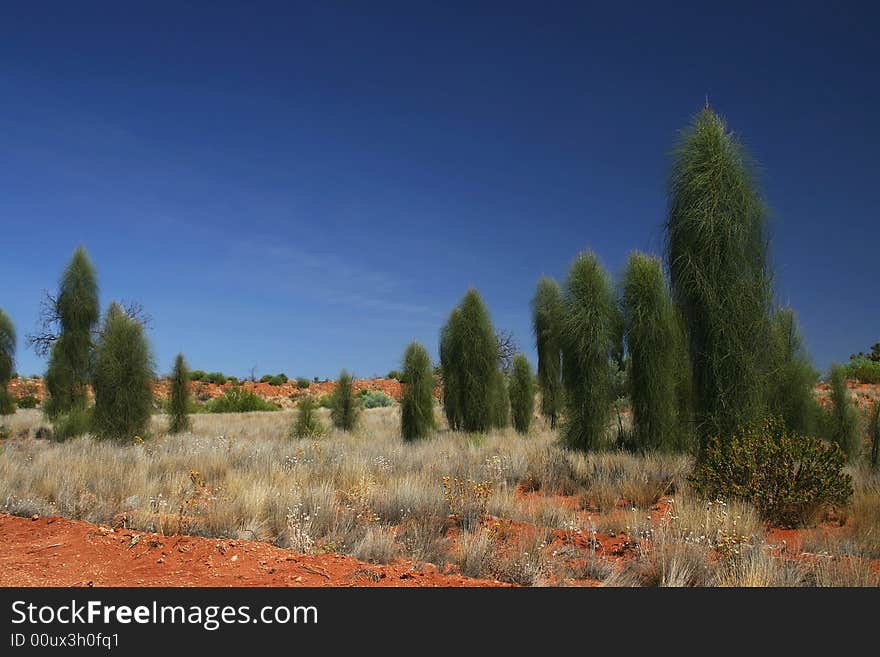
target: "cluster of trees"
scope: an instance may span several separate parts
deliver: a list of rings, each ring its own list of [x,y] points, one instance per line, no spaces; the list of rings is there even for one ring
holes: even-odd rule
[[[732,435],[742,427],[773,415],[794,432],[825,436],[853,458],[861,449],[857,413],[848,394],[844,367],[832,367],[830,411],[820,409],[813,393],[819,375],[810,363],[792,309],[774,305],[765,209],[750,156],[716,113],[706,107],[682,133],[676,146],[669,179],[664,258],[634,252],[616,284],[592,251],[577,255],[561,285],[549,277],[540,278],[531,305],[537,360],[536,376],[509,333],[497,331],[478,291],[469,289],[441,328],[439,347],[445,417],[451,429],[477,433],[512,425],[519,433],[528,433],[534,415],[536,390],[541,390],[539,410],[568,447],[587,451],[607,442],[615,400],[625,393],[631,401],[633,420],[631,431],[618,422],[618,444],[640,450],[702,450],[710,439]],[[126,438],[145,433],[151,412],[154,363],[139,308],[114,303],[100,316],[96,272],[84,249],[78,247],[62,276],[57,296],[47,298],[43,332],[29,341],[48,358],[46,412],[60,438],[89,431],[99,437]],[[433,389],[437,372],[425,347],[415,342],[406,347],[401,368],[388,374],[402,382],[401,433],[406,440],[425,438],[435,429]],[[169,431],[175,433],[189,428],[190,380],[226,379],[221,373],[189,372],[183,355],[177,355],[171,380]],[[335,427],[349,432],[355,425],[360,407],[349,373],[342,371],[331,399],[331,419]],[[0,413],[13,406],[5,387],[11,377],[16,339],[12,321],[0,310]],[[317,435],[323,431],[311,400],[302,401],[293,435]],[[880,344],[869,354],[858,354],[861,360],[880,361]],[[869,427],[880,434],[880,413],[876,410]],[[262,378],[271,383],[283,384],[288,378],[282,374]],[[94,407],[88,405],[88,386],[94,390]],[[308,379],[297,379],[299,387],[308,387]],[[877,460],[877,438],[871,456]]]

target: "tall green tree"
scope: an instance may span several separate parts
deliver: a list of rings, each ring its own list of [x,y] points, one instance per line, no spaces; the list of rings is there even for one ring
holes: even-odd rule
[[[53,419],[72,412],[81,412],[87,404],[87,388],[91,378],[94,346],[94,332],[99,320],[98,286],[94,267],[83,246],[76,249],[61,278],[57,297],[50,299],[46,323],[57,325],[58,333],[51,347],[46,379],[49,397],[44,407],[48,416]]]
[[[641,450],[672,449],[680,444],[678,433],[680,427],[677,415],[676,383],[677,357],[680,353],[677,347],[677,332],[675,313],[659,259],[640,253],[633,253],[629,258],[623,281],[623,312],[625,319],[625,330],[629,356],[629,387],[633,413],[634,431],[634,442]]]
[[[616,302],[609,277],[594,253],[588,252],[578,256],[572,265],[565,284],[563,320],[561,324],[562,375],[565,392],[565,419],[562,435],[563,442],[569,447],[585,451],[598,447],[607,430],[613,401],[612,356],[615,340]]]
[[[674,299],[685,319],[693,376],[696,428],[703,441],[713,435],[728,436],[742,425],[756,420],[766,411],[766,364],[768,360],[771,277],[768,265],[764,205],[757,188],[755,168],[741,143],[728,131],[722,119],[707,106],[684,131],[676,147],[669,183],[669,205],[666,223],[666,253]]]
[[[539,280],[535,295],[532,300],[532,322],[538,360],[537,376],[541,394],[541,414],[550,421],[551,430],[556,428],[563,401],[560,335],[563,303],[562,293],[556,281],[546,276]]]
[[[527,434],[530,428],[534,411],[535,384],[531,366],[525,355],[519,354],[514,357],[513,361],[509,392],[512,419],[515,430],[521,434]]]
[[[412,342],[406,349],[403,359],[403,396],[401,406],[401,429],[404,440],[410,441],[428,437],[435,427],[433,390],[434,392],[434,380],[431,359],[426,349],[417,342]]]
[[[8,390],[8,385],[13,373],[17,339],[14,324],[6,313],[0,308],[0,415],[7,415],[15,412],[15,403],[11,394]]]
[[[498,429],[503,429],[508,427],[510,423],[510,400],[508,386],[508,377],[504,370],[499,367],[494,376],[491,391],[490,403],[491,409],[491,427]]]
[[[342,370],[337,381],[331,400],[331,419],[335,427],[344,431],[352,431],[357,423],[360,407],[354,391],[354,379],[346,370]]]
[[[108,309],[101,327],[100,340],[97,346],[94,373],[95,404],[92,418],[93,432],[97,437],[118,440],[127,440],[147,434],[152,408],[153,397],[151,385],[155,377],[154,361],[142,324],[127,314],[119,304],[113,303]]]
[[[173,434],[181,433],[189,430],[191,424],[189,414],[191,398],[189,369],[183,354],[178,354],[175,361],[171,377],[171,382],[168,406],[169,422],[168,433]]]
[[[499,368],[498,341],[488,312],[478,292],[472,288],[465,295],[441,331],[440,349],[444,386],[444,404],[452,404],[451,409],[447,409],[447,418],[451,418],[450,426],[470,432],[486,432],[493,424],[493,408],[499,407],[492,402],[497,400]]]
[[[780,308],[771,316],[772,355],[768,388],[768,405],[771,413],[782,419],[790,430],[807,435],[814,435],[817,429],[816,424],[818,405],[814,395],[815,386],[818,380],[818,373],[812,365],[801,336],[794,311],[790,308]]]
[[[459,309],[457,307],[452,310],[446,323],[442,328],[440,334],[439,354],[440,358],[440,372],[442,380],[443,398],[443,407],[448,426],[453,431],[461,429],[462,420],[462,390],[459,378],[459,364],[461,360],[460,339],[461,334]]]
[[[826,417],[826,435],[827,439],[839,445],[850,461],[857,459],[861,450],[861,437],[859,433],[859,423],[858,412],[854,404],[847,385],[846,372],[845,368],[838,364],[833,364],[830,371],[830,405]]]

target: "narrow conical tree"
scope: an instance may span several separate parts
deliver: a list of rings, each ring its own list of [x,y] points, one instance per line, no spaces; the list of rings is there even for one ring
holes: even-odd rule
[[[548,277],[542,277],[539,281],[535,295],[532,301],[532,320],[538,360],[537,374],[541,395],[541,414],[549,420],[551,429],[555,429],[562,404],[562,399],[560,329],[562,310],[562,293],[556,281]]]
[[[625,320],[625,331],[629,357],[629,387],[633,413],[634,441],[640,450],[672,449],[679,444],[676,391],[676,373],[677,339],[674,310],[660,260],[640,253],[633,253],[629,259],[623,281],[623,312]]]
[[[403,359],[403,396],[401,404],[401,430],[404,440],[410,441],[424,438],[430,435],[435,428],[433,391],[434,387],[433,369],[430,357],[426,349],[417,342],[412,342],[406,349]]]
[[[837,364],[833,364],[830,373],[830,398],[831,404],[826,418],[827,426],[826,433],[829,440],[839,445],[850,461],[854,461],[858,457],[861,450],[861,438],[859,434],[859,423],[858,412],[854,404],[848,388],[845,368]]]
[[[55,301],[54,315],[60,327],[58,338],[51,350],[46,377],[49,398],[44,408],[48,416],[53,419],[73,411],[80,412],[85,408],[87,401],[87,387],[91,378],[94,346],[93,332],[99,320],[99,308],[98,291],[95,270],[84,248],[80,246],[76,249],[61,278],[58,295]]]
[[[95,405],[92,419],[94,432],[97,437],[118,440],[126,440],[145,435],[148,429],[152,408],[153,399],[151,385],[155,377],[153,357],[142,325],[126,313],[119,304],[113,303],[108,309],[101,328],[100,340],[96,352],[94,379]]]
[[[325,431],[324,427],[318,418],[316,413],[317,409],[315,402],[311,397],[305,395],[297,404],[297,415],[296,420],[291,430],[291,437],[296,438],[312,438],[324,435]]]
[[[561,325],[562,371],[566,410],[562,438],[566,446],[585,451],[596,448],[600,443],[607,429],[613,399],[611,359],[614,340],[615,300],[609,278],[594,253],[585,253],[578,256],[570,269],[565,288],[563,321]]]
[[[14,324],[6,313],[0,308],[0,415],[8,415],[15,412],[15,402],[12,395],[8,390],[8,385],[13,373],[17,339]]]
[[[768,385],[768,407],[772,413],[783,420],[788,428],[799,433],[810,435],[816,432],[817,402],[813,393],[818,379],[818,373],[812,366],[799,331],[794,311],[788,307],[776,311],[771,319],[772,353],[771,375]]]
[[[168,433],[173,434],[181,433],[189,430],[191,424],[189,414],[191,398],[189,369],[182,353],[176,357],[171,379],[171,384],[168,407],[169,421]]]
[[[449,428],[454,431],[460,429],[462,422],[461,413],[462,405],[461,401],[462,391],[458,377],[461,358],[459,346],[460,342],[459,318],[460,314],[457,307],[452,310],[446,323],[441,330],[439,350],[443,395],[443,408]]]
[[[466,293],[458,307],[451,314],[449,320],[442,330],[440,347],[444,386],[452,384],[452,394],[444,393],[444,403],[452,403],[452,410],[447,409],[447,418],[452,417],[451,427],[470,432],[486,432],[493,424],[493,400],[498,390],[498,344],[489,314],[478,292],[472,288]]]
[[[519,354],[514,357],[509,389],[509,393],[513,426],[518,433],[527,434],[530,428],[534,410],[535,385],[532,370],[529,362],[525,355]]]
[[[743,146],[727,130],[723,120],[706,107],[683,132],[675,150],[669,185],[669,206],[666,227],[667,259],[674,299],[685,318],[693,375],[697,432],[703,440],[713,435],[727,436],[741,426],[758,419],[766,407],[766,370],[771,290],[771,276],[768,268],[764,205],[758,193],[753,166]]]
[[[491,427],[498,429],[503,429],[508,427],[510,423],[510,402],[508,386],[508,378],[504,371],[498,368],[494,376],[491,391]]]
[[[335,427],[344,431],[352,431],[356,425],[360,409],[355,395],[353,378],[346,370],[342,370],[336,383],[331,402],[331,419]]]

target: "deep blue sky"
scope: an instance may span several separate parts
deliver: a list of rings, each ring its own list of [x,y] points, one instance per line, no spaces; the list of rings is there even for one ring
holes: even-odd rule
[[[533,357],[528,304],[539,275],[563,276],[577,252],[592,247],[616,276],[632,248],[660,253],[669,153],[677,133],[708,98],[761,163],[763,189],[772,213],[772,252],[779,298],[797,309],[810,350],[820,368],[880,340],[877,239],[880,48],[876,40],[877,10],[857,5],[763,3],[731,10],[703,2],[689,8],[682,3],[521,4],[381,3],[209,3],[198,6],[65,3],[4,3],[0,11],[0,208],[2,299],[20,334],[18,369],[25,374],[45,369],[22,339],[35,325],[43,289],[52,289],[76,244],[85,243],[98,269],[103,307],[115,298],[138,299],[155,319],[151,335],[160,371],[169,371],[174,354],[183,350],[192,366],[241,375],[250,371],[333,377],[344,366],[365,377],[395,368],[408,341],[419,339],[436,355],[437,335],[446,314],[471,284],[483,293],[497,325],[511,330]]]

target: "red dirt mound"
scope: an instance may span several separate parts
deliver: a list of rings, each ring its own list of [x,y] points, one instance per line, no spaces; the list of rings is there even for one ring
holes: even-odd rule
[[[256,541],[161,535],[107,527],[58,517],[28,519],[0,514],[0,586],[211,586],[309,586],[466,587],[507,586],[499,582],[467,578],[456,574],[440,573],[433,565],[402,561],[386,565],[374,565],[340,554],[302,555]]]

